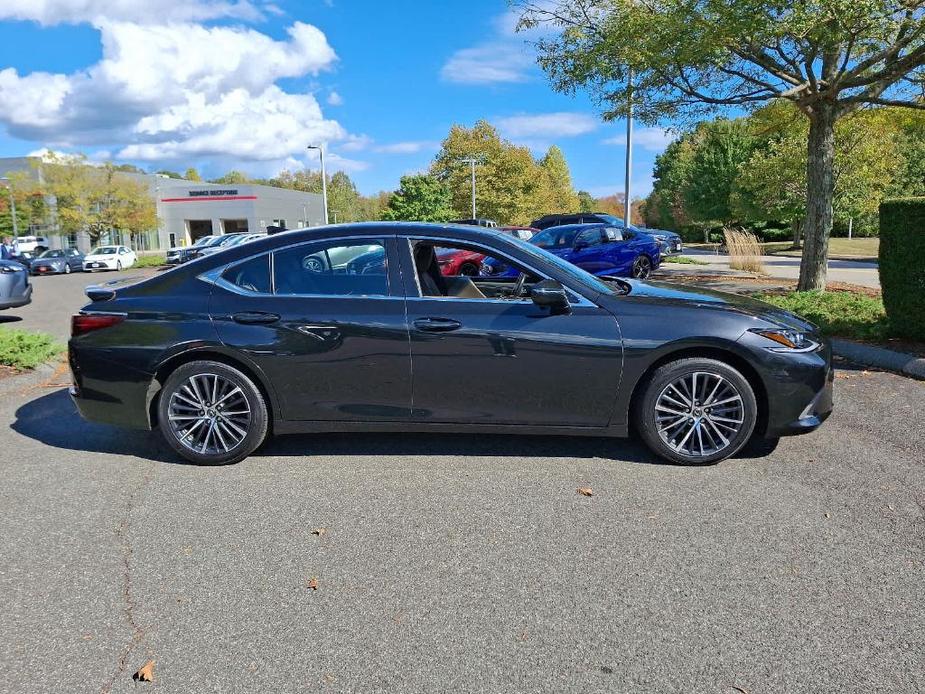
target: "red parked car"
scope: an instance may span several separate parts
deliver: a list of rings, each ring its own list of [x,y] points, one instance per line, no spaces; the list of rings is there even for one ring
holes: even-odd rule
[[[436,249],[437,258],[441,273],[445,276],[478,276],[481,264],[485,257],[484,255],[476,252],[458,249],[453,250],[447,249]],[[525,240],[529,240],[538,230],[532,227],[507,226],[496,229],[501,233]]]

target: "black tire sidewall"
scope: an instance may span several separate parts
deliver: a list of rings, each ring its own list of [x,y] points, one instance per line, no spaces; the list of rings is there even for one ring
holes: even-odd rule
[[[638,401],[634,417],[636,428],[646,444],[653,452],[670,462],[687,465],[705,465],[715,463],[735,455],[747,444],[754,431],[758,415],[758,408],[753,388],[747,379],[735,368],[719,360],[703,358],[686,358],[668,363],[658,368],[652,375]],[[676,453],[664,442],[658,434],[654,411],[655,403],[663,388],[680,377],[695,372],[715,373],[730,381],[738,390],[743,399],[744,421],[743,426],[732,440],[732,444],[723,450],[710,456],[691,458]]]
[[[186,363],[177,368],[166,380],[159,394],[157,408],[158,421],[163,438],[173,451],[188,461],[202,465],[225,465],[239,462],[255,451],[265,440],[268,430],[269,415],[265,400],[261,392],[250,378],[239,370],[220,362],[203,360]],[[242,443],[227,454],[221,455],[203,455],[189,449],[178,440],[168,423],[168,407],[171,395],[178,388],[191,376],[205,373],[213,373],[228,379],[241,388],[247,399],[252,413],[252,419],[247,435]]]

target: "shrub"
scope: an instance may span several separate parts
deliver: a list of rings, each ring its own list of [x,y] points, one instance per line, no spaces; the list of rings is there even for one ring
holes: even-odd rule
[[[925,238],[925,197],[885,200],[880,207],[879,270],[884,307],[895,335],[915,339],[925,339]]]
[[[760,243],[754,234],[740,230],[728,229],[724,232],[726,246],[730,259],[730,268],[751,272],[763,273],[764,269],[761,260],[762,253]]]
[[[0,328],[0,365],[21,369],[31,369],[59,355],[65,349],[49,335],[5,328]]]

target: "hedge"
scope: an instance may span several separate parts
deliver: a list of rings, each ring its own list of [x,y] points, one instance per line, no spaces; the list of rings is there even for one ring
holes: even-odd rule
[[[880,206],[880,226],[879,271],[884,305],[893,332],[896,336],[925,340],[925,198],[886,199]]]

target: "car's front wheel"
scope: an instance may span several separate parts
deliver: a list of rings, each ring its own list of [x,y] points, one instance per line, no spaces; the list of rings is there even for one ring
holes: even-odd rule
[[[71,272],[71,268],[70,264],[66,263],[65,262],[64,269],[64,273],[66,274],[70,274]]]
[[[634,411],[635,424],[642,438],[653,452],[669,461],[682,464],[707,464],[717,462],[735,454],[749,441],[756,423],[758,410],[754,391],[746,378],[737,370],[722,361],[700,358],[684,358],[665,364],[657,369],[645,385]]]
[[[117,271],[121,271],[123,268],[121,261],[117,261],[116,265],[116,269]]]
[[[195,361],[178,367],[167,379],[160,394],[158,405],[158,421],[163,435],[169,446],[181,456],[194,463],[206,465],[218,465],[235,463],[247,457],[264,442],[268,429],[268,409],[263,396],[251,379],[240,371],[223,363],[211,361]]]
[[[639,255],[634,261],[632,269],[632,275],[634,278],[644,280],[648,278],[651,273],[652,268],[652,264],[649,258],[644,255]]]

